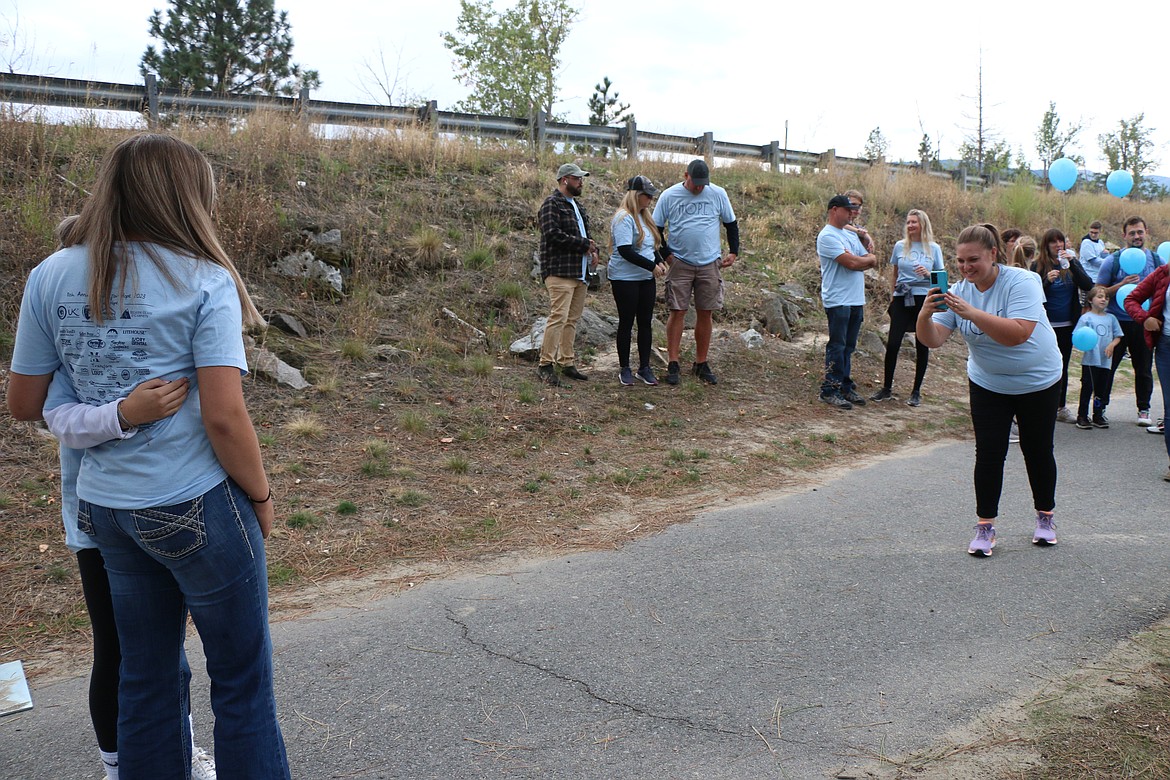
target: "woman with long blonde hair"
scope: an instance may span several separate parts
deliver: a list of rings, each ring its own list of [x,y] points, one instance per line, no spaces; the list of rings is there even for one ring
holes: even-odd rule
[[[261,321],[240,277],[216,237],[213,216],[215,188],[211,165],[192,145],[164,134],[139,134],[120,142],[103,161],[95,186],[78,219],[63,230],[62,248],[34,268],[26,285],[13,355],[8,404],[16,419],[40,419],[52,374],[62,368],[77,401],[98,406],[120,401],[143,379],[189,380],[189,395],[174,413],[149,424],[132,417],[128,404],[117,404],[122,429],[139,428],[137,435],[85,449],[77,478],[78,528],[96,543],[106,564],[122,656],[119,694],[118,759],[123,777],[186,780],[191,769],[190,731],[182,655],[188,611],[201,637],[211,683],[216,758],[222,774],[259,780],[288,780],[289,770],[274,700],[264,544],[274,521],[272,494],[243,395],[241,377],[247,371],[242,338],[242,324]]]
[[[890,325],[885,354],[883,387],[869,398],[876,403],[893,398],[892,387],[898,356],[904,336],[914,330],[917,318],[930,287],[930,272],[945,270],[941,248],[933,240],[932,226],[928,215],[920,209],[911,209],[906,216],[903,239],[895,243],[890,261],[891,273],[891,300],[888,310]],[[915,408],[921,404],[921,389],[929,359],[929,349],[916,339],[916,361],[914,383],[907,404]]]
[[[619,317],[616,341],[619,363],[619,383],[625,386],[633,385],[636,378],[648,385],[659,384],[650,366],[652,342],[652,322],[656,293],[656,278],[663,276],[667,268],[661,252],[662,237],[652,217],[650,205],[659,191],[647,177],[638,175],[628,180],[626,193],[611,222],[611,254],[607,272]],[[630,367],[632,328],[636,321],[638,330],[639,369],[633,373]]]

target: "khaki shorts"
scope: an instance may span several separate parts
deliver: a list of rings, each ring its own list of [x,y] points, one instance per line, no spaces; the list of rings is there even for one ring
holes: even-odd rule
[[[684,311],[688,310],[693,290],[695,309],[712,311],[721,309],[723,304],[723,284],[717,261],[701,266],[694,266],[682,261],[677,260],[671,266],[666,277],[664,293],[668,308],[673,311]]]

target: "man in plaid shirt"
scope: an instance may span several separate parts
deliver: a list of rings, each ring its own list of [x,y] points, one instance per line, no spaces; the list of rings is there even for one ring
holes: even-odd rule
[[[550,310],[541,350],[538,375],[542,382],[554,386],[562,385],[557,373],[558,366],[561,376],[585,381],[588,377],[575,367],[574,345],[577,323],[583,311],[586,294],[586,272],[589,266],[597,262],[598,247],[589,236],[588,219],[583,206],[577,199],[583,191],[583,179],[590,174],[573,163],[565,163],[557,171],[558,188],[545,199],[537,215],[541,232],[540,251],[541,275],[550,298]]]

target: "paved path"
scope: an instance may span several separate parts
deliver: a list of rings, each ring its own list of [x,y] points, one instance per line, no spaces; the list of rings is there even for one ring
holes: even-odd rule
[[[1033,516],[1018,450],[1009,456],[999,544],[992,559],[972,559],[964,553],[973,520],[972,443],[945,443],[831,475],[821,487],[705,515],[614,552],[582,553],[424,585],[375,602],[330,608],[274,626],[280,704],[295,778],[403,778],[742,779],[831,777],[844,767],[929,746],[946,730],[1074,668],[1164,615],[1170,590],[1169,484],[1160,481],[1167,462],[1161,440],[1128,422],[1131,399],[1113,404],[1118,422],[1108,432],[1058,425],[1060,545],[1040,550],[1029,544]],[[34,690],[36,710],[0,721],[0,778],[29,780],[98,777],[84,704],[84,681],[78,678]],[[197,718],[209,743],[206,682],[196,680]]]

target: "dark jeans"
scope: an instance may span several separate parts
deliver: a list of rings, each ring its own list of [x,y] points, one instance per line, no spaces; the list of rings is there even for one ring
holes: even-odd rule
[[[1058,381],[1046,389],[1018,395],[997,393],[970,382],[970,409],[976,444],[974,479],[978,519],[990,520],[997,518],[1003,481],[1003,470],[1009,446],[1009,433],[1013,417],[1018,424],[1020,450],[1024,458],[1035,509],[1039,511],[1050,511],[1054,508],[1057,468],[1054,453],[1054,434],[1060,382]]]
[[[1165,335],[1160,336],[1155,348],[1155,358],[1163,404],[1163,418],[1170,412],[1170,343]],[[1168,456],[1170,456],[1170,433],[1164,423],[1163,428],[1163,434]]]
[[[826,307],[829,336],[825,352],[825,376],[821,389],[821,396],[843,395],[855,390],[855,385],[850,376],[852,355],[855,350],[859,333],[864,316],[864,306],[850,306]]]
[[[616,343],[620,366],[626,368],[630,366],[630,359],[632,328],[636,320],[638,331],[637,343],[639,358],[639,367],[649,367],[651,358],[652,338],[652,323],[656,292],[656,283],[654,279],[636,281],[616,280],[611,279],[610,283],[618,312],[619,320],[616,337]]]
[[[1145,343],[1142,326],[1132,321],[1120,321],[1123,334],[1113,354],[1111,371],[1115,373],[1128,349],[1135,374],[1135,398],[1138,411],[1149,410],[1153,390],[1152,353]]]
[[[1078,410],[1078,418],[1085,418],[1089,417],[1089,401],[1093,398],[1093,414],[1099,413],[1103,415],[1109,403],[1114,374],[1108,368],[1093,366],[1082,366],[1081,387]]]
[[[1068,368],[1073,349],[1072,337],[1074,326],[1067,326],[1053,327],[1062,358],[1062,374],[1060,382],[1060,389],[1058,403],[1058,408],[1065,408],[1067,399],[1068,375]]]
[[[892,387],[899,351],[905,335],[915,331],[917,319],[925,300],[926,295],[914,297],[914,306],[905,306],[902,297],[896,297],[892,300],[888,310],[890,318],[890,327],[885,356],[883,387],[888,390]],[[916,364],[913,391],[920,392],[929,359],[929,349],[916,338]]]

